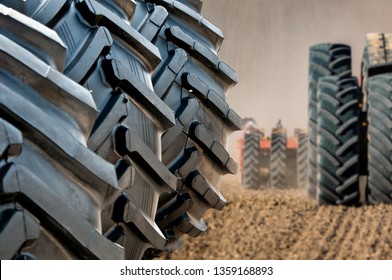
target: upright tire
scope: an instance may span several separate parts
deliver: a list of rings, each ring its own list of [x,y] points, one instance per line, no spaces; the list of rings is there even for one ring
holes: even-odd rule
[[[368,82],[369,98],[369,107],[368,111],[369,121],[369,157],[368,166],[369,170],[368,193],[368,199],[370,203],[392,203],[392,179],[390,175],[392,171],[392,161],[391,157],[392,153],[392,121],[390,104],[392,104],[392,74],[384,74],[369,78]]]
[[[286,173],[287,169],[286,164],[286,158],[287,136],[286,129],[280,128],[278,129],[274,129],[271,135],[271,142],[270,165],[270,186],[273,188],[286,188],[287,186]]]
[[[347,77],[351,76],[351,50],[349,46],[341,44],[318,44],[310,48],[309,65],[309,79],[308,112],[308,116],[309,120],[308,125],[308,179],[307,188],[309,196],[315,199],[317,192],[317,114],[317,85],[320,78],[326,76],[337,75],[340,77]]]
[[[392,34],[382,33],[367,34],[367,45],[364,54],[363,72],[364,80],[364,91],[367,96],[368,106],[368,170],[369,174],[368,179],[368,184],[367,201],[373,204],[382,203],[392,203],[392,180],[390,175],[392,171],[392,139],[391,128],[392,118],[391,116],[392,72],[390,65],[392,61],[391,49],[392,43]]]
[[[200,15],[201,1],[168,1],[148,0],[138,2],[138,8],[133,26],[149,40],[158,47],[163,59],[154,73],[152,81],[157,94],[175,113],[177,123],[174,127],[165,132],[162,137],[163,161],[179,179],[177,187],[179,194],[188,193],[193,201],[189,207],[178,206],[181,199],[174,197],[162,199],[159,203],[159,210],[164,218],[166,209],[178,208],[177,214],[168,224],[164,221],[157,221],[159,225],[167,235],[171,242],[170,246],[175,249],[181,242],[181,235],[186,234],[196,237],[207,229],[202,217],[209,208],[222,209],[226,203],[218,188],[221,175],[229,173],[237,173],[237,165],[225,149],[227,136],[233,131],[241,128],[241,119],[225,101],[225,97],[228,90],[237,83],[237,77],[234,71],[218,58],[217,53],[223,41],[223,36],[220,30],[207,21]],[[161,252],[152,252],[153,255]]]
[[[15,11],[0,4],[0,20],[2,28],[0,32],[0,153],[0,259],[123,259],[126,251],[102,230],[102,210],[110,205],[121,195],[122,187],[118,182],[115,167],[87,148],[87,140],[98,112],[90,92],[62,74],[66,56],[66,48],[55,32]]]
[[[359,178],[360,164],[359,160],[360,146],[359,140],[360,130],[360,94],[356,78],[343,78],[336,76],[328,76],[320,79],[318,85],[318,150],[318,185],[317,198],[318,204],[337,205],[359,205]]]
[[[202,69],[200,76],[207,75],[214,90],[205,92],[199,87],[202,103],[190,97],[185,89],[180,91],[181,100],[161,101],[162,93],[167,91],[166,82],[175,88],[183,73],[176,75],[177,81],[169,80],[170,72],[188,68],[183,65],[185,51],[177,51],[176,58],[158,43],[158,49],[152,42],[161,31],[165,38],[168,16],[198,25],[191,33],[192,37],[209,36],[218,30],[198,15],[201,8],[201,1],[185,0],[181,2],[156,1],[164,6],[157,6],[150,1],[101,1],[83,0],[65,1],[44,0],[40,1],[6,1],[12,7],[33,18],[30,25],[40,22],[58,33],[68,50],[63,56],[49,56],[44,52],[50,51],[50,46],[37,51],[37,57],[44,57],[49,65],[59,66],[61,72],[87,89],[99,113],[91,122],[95,122],[92,128],[83,127],[88,147],[115,168],[115,185],[120,190],[112,201],[99,210],[101,218],[99,230],[110,241],[124,247],[123,257],[134,259],[154,257],[155,252],[174,251],[181,243],[179,236],[186,233],[194,237],[206,230],[206,226],[201,217],[208,208],[222,209],[226,202],[214,185],[218,182],[217,173],[235,173],[236,164],[223,147],[228,132],[241,127],[241,119],[224,101],[218,90],[224,87],[223,96],[229,87],[235,84],[236,73],[218,60],[213,71],[209,72],[210,64]],[[203,44],[195,44],[195,49],[188,52],[211,59]],[[205,171],[211,173],[211,178],[207,181],[196,168],[202,160]],[[175,147],[181,149],[181,153],[175,155],[165,150]],[[228,74],[227,83],[222,82],[222,74],[215,78],[215,72]],[[220,133],[211,134],[206,128],[214,127]],[[32,49],[32,40],[27,38],[26,49]],[[209,154],[208,160],[202,158],[202,153]],[[221,40],[221,36],[217,36],[217,45]],[[195,115],[198,111],[199,118],[197,122]],[[102,253],[99,257],[109,257]]]
[[[243,154],[242,167],[242,172],[241,183],[244,189],[259,189],[261,184],[260,177],[261,160],[260,147],[260,133],[256,132],[251,133],[245,133],[244,138],[244,142],[242,156]]]

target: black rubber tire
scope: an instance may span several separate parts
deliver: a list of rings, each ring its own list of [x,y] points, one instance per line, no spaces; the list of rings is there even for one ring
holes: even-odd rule
[[[227,136],[233,131],[241,128],[242,124],[241,118],[229,107],[225,100],[226,92],[237,83],[236,73],[217,57],[217,53],[223,40],[222,32],[206,20],[199,14],[201,6],[192,5],[201,1],[168,1],[148,0],[138,2],[138,9],[135,16],[134,26],[148,39],[152,41],[159,49],[163,59],[153,77],[153,83],[157,94],[175,113],[177,122],[176,126],[170,129],[162,136],[163,146],[163,161],[180,179],[177,187],[180,193],[188,193],[193,201],[190,207],[180,206],[180,200],[175,197],[162,199],[159,204],[159,208],[162,213],[158,218],[157,223],[165,232],[170,234],[171,245],[175,250],[181,242],[181,236],[185,233],[194,237],[204,232],[207,228],[202,216],[210,208],[221,210],[226,203],[218,188],[221,175],[229,173],[237,173],[237,165],[225,149]],[[177,213],[169,223],[159,220],[166,216],[166,210],[174,207],[178,208]],[[158,255],[162,252],[156,251],[151,255]],[[172,250],[169,246],[168,251]]]
[[[359,178],[360,164],[359,159],[360,147],[359,143],[360,123],[360,93],[357,80],[356,78],[342,78],[335,76],[320,78],[318,85],[318,158],[318,183],[317,200],[319,205],[358,205],[360,196],[359,193]]]
[[[164,195],[177,194],[177,179],[161,161],[161,133],[175,124],[175,119],[172,111],[154,92],[151,81],[150,74],[161,61],[161,57],[157,48],[142,36],[126,22],[133,14],[136,7],[135,3],[121,1],[112,3],[91,1],[59,1],[25,2],[20,5],[16,1],[11,3],[23,12],[57,32],[68,48],[66,56],[64,52],[61,68],[65,75],[61,75],[62,80],[68,76],[88,89],[88,96],[93,98],[99,114],[93,116],[94,126],[84,131],[84,136],[89,138],[87,143],[88,147],[109,162],[108,166],[116,171],[115,184],[119,193],[112,202],[98,209],[101,223],[98,230],[109,240],[124,247],[122,259],[141,259],[148,248],[164,250],[168,240],[155,223],[159,198]],[[81,205],[87,209],[93,207],[92,202],[81,200]],[[102,251],[102,258],[113,258]],[[99,172],[105,174],[107,169],[103,168]],[[50,118],[59,118],[53,113]],[[56,131],[61,135],[59,126]],[[37,56],[43,56],[41,50]],[[76,256],[89,258],[92,256]],[[38,24],[33,20],[32,25]]]
[[[286,154],[287,142],[287,135],[285,129],[279,129],[272,132],[271,137],[271,141],[270,164],[270,188],[287,188],[287,181],[286,177],[287,173]]]
[[[124,259],[124,249],[105,236],[101,228],[101,210],[112,203],[121,194],[114,166],[107,162],[87,148],[87,139],[98,113],[89,91],[62,74],[67,50],[56,33],[19,13],[0,4],[0,20],[2,28],[0,32],[0,116],[0,252],[0,259],[7,259]]]
[[[194,25],[201,17],[194,14],[201,8],[199,1],[183,0],[188,7],[178,2],[172,6],[170,1],[158,1],[168,9],[150,3],[129,1],[91,1],[44,0],[40,1],[6,1],[9,5],[56,31],[69,50],[63,60],[64,74],[85,87],[90,91],[99,112],[87,143],[89,148],[114,165],[120,192],[113,203],[100,210],[102,218],[102,231],[107,238],[125,248],[125,258],[149,258],[156,255],[150,252],[174,251],[181,243],[178,237],[184,233],[195,236],[206,230],[206,226],[201,217],[207,208],[222,209],[226,202],[218,190],[204,178],[214,181],[216,170],[235,173],[236,165],[223,147],[228,132],[241,127],[241,119],[216,92],[220,87],[211,86],[214,90],[205,95],[203,106],[209,109],[201,109],[198,101],[194,98],[183,96],[177,105],[174,116],[171,103],[160,99],[167,88],[165,84],[159,84],[159,80],[168,83],[166,65],[173,71],[180,65],[185,51],[178,50],[179,56],[168,58],[166,49],[158,49],[148,40],[150,35],[165,32],[167,16],[192,18]],[[182,152],[169,161],[163,151],[178,144],[179,139],[187,139],[181,144]],[[203,19],[198,30],[200,37],[212,35],[217,29]],[[204,170],[213,170],[210,177],[201,175],[195,167],[200,163],[202,153],[209,154],[209,161],[203,160]],[[222,125],[218,140],[205,128],[214,122],[216,117]],[[227,88],[235,83],[221,83],[221,79],[208,74],[207,67],[202,68],[202,75],[210,77],[210,82]],[[233,71],[219,61],[214,71],[235,76]],[[201,113],[213,112],[213,117],[199,120],[193,116]],[[195,44],[196,56],[206,54],[202,44]],[[197,76],[190,75],[187,85],[199,86],[200,82],[192,83]],[[150,78],[155,71],[155,82]],[[39,51],[40,57],[46,53]],[[221,42],[218,35],[217,44]]]
[[[307,183],[308,169],[308,133],[302,130],[297,133],[298,144],[297,151],[297,187],[300,188],[305,188]]]
[[[271,151],[270,147],[268,148],[261,148],[260,151],[260,183],[261,187],[268,187],[270,183],[270,155]]]
[[[369,152],[368,167],[369,171],[368,184],[368,201],[373,204],[380,203],[392,203],[392,179],[390,175],[392,171],[392,162],[391,158],[392,152],[392,126],[391,109],[390,104],[392,104],[392,89],[391,85],[392,81],[392,74],[383,74],[368,78],[368,116],[369,124],[368,128],[369,136]]]
[[[392,203],[392,181],[390,175],[392,171],[392,164],[391,160],[392,152],[391,146],[392,142],[391,129],[391,98],[392,90],[391,86],[392,76],[389,65],[392,61],[391,47],[392,41],[392,33],[371,33],[367,35],[367,45],[364,53],[362,66],[363,86],[363,90],[364,96],[367,96],[368,106],[368,170],[368,178],[367,201],[372,204],[383,203]]]
[[[200,13],[202,8],[202,4],[203,4],[202,0],[177,0],[180,2],[197,12]]]
[[[244,138],[244,142],[242,154],[242,168],[241,185],[246,189],[259,189],[261,184],[260,171],[261,166],[260,141],[260,133],[256,132],[252,133],[245,133]]]
[[[310,47],[309,64],[309,78],[308,115],[309,120],[308,125],[308,177],[307,188],[308,194],[311,198],[316,199],[317,193],[317,114],[317,84],[319,79],[326,76],[337,75],[340,77],[347,77],[351,76],[351,50],[349,46],[340,44],[320,44]]]

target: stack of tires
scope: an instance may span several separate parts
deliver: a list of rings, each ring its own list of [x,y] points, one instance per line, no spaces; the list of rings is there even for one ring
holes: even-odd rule
[[[226,92],[237,83],[236,73],[217,57],[217,53],[223,41],[222,32],[199,14],[203,3],[197,0],[170,1],[166,0],[126,1],[60,0],[20,1],[0,1],[7,5],[0,5],[0,65],[1,109],[0,130],[0,209],[1,259],[132,259],[149,258],[175,250],[182,244],[182,235],[197,236],[208,228],[201,217],[210,208],[221,209],[227,204],[217,187],[221,174],[236,173],[237,165],[225,149],[226,139],[231,132],[241,128],[241,119],[225,101]]]
[[[357,205],[366,202],[371,203],[392,202],[392,184],[391,180],[392,164],[391,158],[392,154],[392,57],[391,52],[392,34],[368,34],[366,47],[363,55],[361,77],[362,84],[359,88],[357,78],[351,77],[351,65],[350,48],[344,45],[332,44],[320,44],[310,48],[309,85],[309,131],[308,150],[309,154],[308,183],[308,191],[310,196],[316,199],[319,204]],[[367,180],[360,180],[361,175]]]

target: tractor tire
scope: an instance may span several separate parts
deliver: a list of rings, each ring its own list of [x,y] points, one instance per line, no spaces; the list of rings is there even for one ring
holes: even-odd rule
[[[227,136],[232,132],[241,128],[242,120],[225,101],[226,92],[237,83],[236,73],[217,57],[217,53],[223,41],[223,36],[220,30],[207,21],[200,15],[201,1],[168,1],[148,0],[138,2],[138,8],[135,15],[134,27],[158,48],[163,58],[152,78],[156,94],[175,112],[176,124],[162,135],[162,161],[179,178],[177,188],[179,195],[189,194],[192,200],[191,207],[178,206],[179,197],[166,197],[159,202],[160,220],[167,215],[167,209],[178,208],[177,214],[169,221],[156,221],[162,230],[170,234],[171,245],[175,250],[181,242],[182,235],[187,234],[195,238],[207,229],[202,217],[207,210],[212,208],[220,210],[225,206],[226,201],[218,190],[221,175],[237,173],[237,165],[225,149]],[[151,255],[160,255],[160,251],[153,251]]]
[[[307,182],[308,170],[308,136],[307,132],[301,131],[297,134],[298,143],[297,154],[297,187],[302,188],[306,187]]]
[[[200,13],[202,8],[202,0],[178,0],[178,2],[182,3],[190,8],[196,12]]]
[[[287,173],[286,160],[287,136],[285,129],[281,129],[274,131],[271,135],[271,142],[270,165],[270,188],[286,188],[287,186],[286,171]]]
[[[244,136],[244,144],[242,153],[243,159],[241,183],[244,189],[259,189],[261,184],[260,171],[261,166],[260,141],[260,133],[255,132],[253,133],[246,133]]]
[[[328,76],[320,79],[318,85],[318,165],[318,183],[317,200],[319,205],[359,205],[359,178],[360,164],[359,160],[360,146],[359,141],[360,125],[360,93],[357,80],[356,78],[343,78],[336,76]]]
[[[360,166],[360,176],[362,177],[361,190],[361,199],[364,203],[366,199],[367,186],[368,170],[368,119],[367,115],[368,107],[368,97],[367,82],[368,78],[367,71],[369,63],[368,60],[368,51],[366,46],[363,53],[361,65],[361,74],[360,78],[361,83],[360,102],[359,106],[360,108],[360,124],[361,122],[359,139],[360,147],[360,152],[359,156]]]
[[[380,203],[392,203],[392,179],[390,175],[392,171],[392,162],[391,158],[392,152],[392,128],[391,108],[392,100],[391,96],[392,92],[392,74],[383,74],[368,78],[368,102],[369,106],[368,111],[369,127],[368,125],[369,137],[369,153],[368,166],[369,170],[368,185],[368,201],[373,204]]]
[[[390,65],[392,61],[391,48],[392,50],[392,34],[385,33],[372,33],[367,35],[367,45],[364,53],[362,66],[363,86],[363,93],[368,103],[367,119],[368,121],[368,178],[367,201],[372,204],[385,203],[392,204],[392,180],[390,175],[392,171],[392,163],[391,159],[392,153],[392,146],[391,125],[392,121],[391,114],[391,98],[392,90],[391,86],[392,78],[392,73]]]
[[[186,98],[175,115],[170,106],[162,101],[158,93],[162,88],[151,80],[152,74],[162,68],[162,55],[159,49],[144,37],[161,18],[150,9],[155,5],[130,1],[92,1],[88,0],[62,1],[6,1],[7,5],[32,18],[30,19],[4,7],[2,27],[6,39],[14,42],[12,56],[22,53],[18,61],[9,59],[0,66],[12,82],[6,80],[0,84],[4,87],[12,85],[12,92],[20,92],[28,89],[35,92],[25,97],[27,104],[22,103],[24,108],[37,108],[48,116],[36,120],[29,116],[32,129],[23,124],[19,111],[12,117],[5,117],[2,126],[4,130],[1,180],[8,180],[6,175],[14,162],[31,171],[25,177],[32,173],[39,179],[51,186],[57,181],[56,189],[60,200],[53,194],[50,199],[34,192],[37,197],[48,204],[47,212],[27,203],[34,197],[16,196],[21,206],[10,200],[7,191],[3,191],[3,211],[11,214],[11,206],[17,209],[27,208],[21,213],[40,226],[45,226],[43,238],[32,238],[26,227],[31,226],[32,222],[24,223],[26,239],[15,254],[8,253],[5,258],[77,258],[136,259],[153,257],[151,251],[174,251],[180,244],[176,234],[168,224],[176,223],[176,230],[196,236],[199,228],[205,230],[206,226],[195,213],[204,212],[206,207],[198,205],[193,197],[195,193],[182,186],[185,182],[195,188],[201,196],[216,208],[221,209],[226,203],[223,197],[200,176],[195,168],[201,157],[201,152],[187,141],[181,156],[169,164],[162,159],[162,146],[179,144],[175,139],[161,135],[177,129],[191,119],[196,102]],[[230,170],[235,170],[236,164],[200,125],[188,130],[221,159]],[[55,150],[52,146],[60,145],[65,142],[67,130],[73,140],[82,144],[70,146],[69,153]],[[52,80],[46,76],[40,77],[35,74],[38,61],[57,75]],[[79,214],[77,219],[62,208],[49,208],[63,201],[72,210]],[[229,108],[226,117],[240,127],[241,119]],[[212,92],[207,98],[220,109],[226,109]],[[31,57],[31,62],[26,71],[19,73],[19,63]],[[5,219],[1,225],[2,230],[8,225],[23,227],[10,222],[11,215],[3,215]],[[19,34],[12,33],[14,24],[23,24],[26,31]],[[11,239],[2,243],[0,252],[9,251]],[[199,1],[184,1],[196,10]],[[41,255],[43,246],[58,246]],[[53,84],[50,92],[38,85]],[[4,112],[11,112],[10,105],[6,101]],[[11,188],[20,188],[13,178]],[[143,22],[143,33],[135,28]],[[68,99],[54,99],[59,96],[70,95]],[[25,153],[34,153],[29,161]],[[75,96],[81,99],[82,105],[77,104]],[[42,34],[38,38],[25,34]],[[177,64],[173,61],[169,66],[173,69]],[[44,134],[43,139],[37,137],[39,133]],[[155,10],[164,11],[161,5]],[[37,227],[32,227],[37,237]],[[60,256],[57,251],[66,252]],[[48,120],[55,122],[52,126]]]
[[[340,77],[347,77],[351,76],[351,50],[349,46],[340,44],[318,44],[310,48],[309,65],[309,78],[308,115],[309,120],[308,125],[308,177],[307,188],[308,194],[311,198],[316,199],[317,189],[317,106],[318,102],[317,97],[317,85],[319,79],[326,76],[337,75]]]
[[[0,259],[124,259],[125,249],[117,245],[106,232],[102,231],[101,211],[121,196],[121,188],[118,184],[115,167],[87,148],[87,139],[98,113],[90,92],[67,77],[62,73],[66,56],[66,48],[55,32],[15,11],[0,4],[0,19],[2,28],[0,36],[0,73],[1,100],[0,113],[0,187],[0,233],[1,237],[0,252]]]

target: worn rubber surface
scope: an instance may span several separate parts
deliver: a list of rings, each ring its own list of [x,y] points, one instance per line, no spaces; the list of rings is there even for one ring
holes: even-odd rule
[[[229,156],[224,147],[227,133],[241,126],[241,120],[218,93],[221,88],[224,95],[227,88],[235,84],[235,73],[223,63],[218,61],[212,75],[207,68],[199,66],[201,73],[194,71],[185,78],[184,73],[177,73],[176,78],[185,81],[188,87],[195,86],[195,96],[182,94],[174,107],[162,95],[168,89],[162,81],[172,83],[167,77],[168,71],[164,71],[168,66],[170,71],[183,70],[181,56],[187,54],[183,49],[179,49],[175,58],[150,42],[160,32],[166,32],[167,15],[180,18],[185,17],[185,22],[200,25],[196,30],[201,34],[191,33],[192,37],[214,37],[220,31],[197,14],[201,8],[201,1],[184,1],[173,3],[169,1],[159,1],[163,6],[143,2],[125,1],[60,1],[5,1],[14,8],[56,31],[67,48],[62,57],[53,56],[50,64],[62,62],[61,72],[86,88],[93,99],[98,113],[93,119],[94,124],[86,134],[88,148],[109,162],[108,166],[115,169],[116,183],[121,192],[110,203],[99,209],[101,220],[100,229],[107,239],[125,248],[123,256],[130,259],[149,258],[160,252],[176,250],[181,243],[178,237],[185,232],[194,237],[207,229],[201,217],[208,208],[222,209],[226,202],[216,187],[218,179],[217,173],[234,173],[237,165]],[[194,54],[212,60],[201,44],[195,44]],[[196,73],[201,77],[207,75],[212,90],[205,92]],[[41,46],[38,57],[46,57],[47,47]],[[219,126],[215,126],[219,133],[208,131],[217,118]],[[212,176],[203,175],[203,167],[196,169],[197,165],[204,166]],[[177,154],[165,151],[174,147],[182,150]],[[213,39],[216,47],[220,46],[221,36]],[[214,78],[217,72],[225,73],[218,78]],[[212,116],[207,117],[207,110]],[[201,115],[198,120],[195,114]]]
[[[236,73],[217,57],[217,53],[223,41],[223,36],[220,30],[214,26],[200,15],[201,1],[147,0],[149,1],[139,1],[133,26],[159,49],[163,59],[154,74],[152,79],[156,94],[175,112],[177,124],[162,135],[163,161],[178,178],[177,189],[181,195],[189,195],[192,201],[191,205],[179,197],[167,197],[159,202],[159,208],[163,215],[157,218],[162,220],[167,214],[167,209],[177,209],[170,222],[158,221],[160,226],[171,240],[173,249],[177,248],[184,233],[196,237],[207,229],[202,217],[205,211],[211,208],[222,209],[226,202],[218,189],[220,175],[237,172],[237,165],[225,149],[227,136],[233,131],[240,129],[242,120],[225,101],[226,91],[237,83]],[[150,252],[155,255],[161,252]]]
[[[360,146],[359,142],[360,122],[360,95],[357,78],[342,78],[335,76],[320,78],[318,85],[318,144],[318,185],[317,198],[318,204],[347,205],[359,205],[359,178],[360,164],[359,160]]]
[[[271,135],[271,141],[270,164],[270,187],[275,188],[283,188],[287,187],[287,165],[286,158],[287,138],[287,134],[285,129],[279,129],[273,131]]]
[[[307,188],[309,196],[316,199],[317,181],[317,102],[317,83],[320,78],[326,76],[337,75],[340,77],[347,77],[351,76],[351,50],[349,46],[341,44],[319,44],[312,46],[310,49],[309,62],[309,76],[308,115],[309,120],[308,125],[308,131],[309,135],[308,140],[308,179]]]
[[[252,133],[245,133],[244,138],[244,144],[242,153],[243,157],[243,161],[241,183],[242,186],[247,189],[259,189],[261,184],[260,170],[261,166],[260,141],[260,133],[256,132]]]

